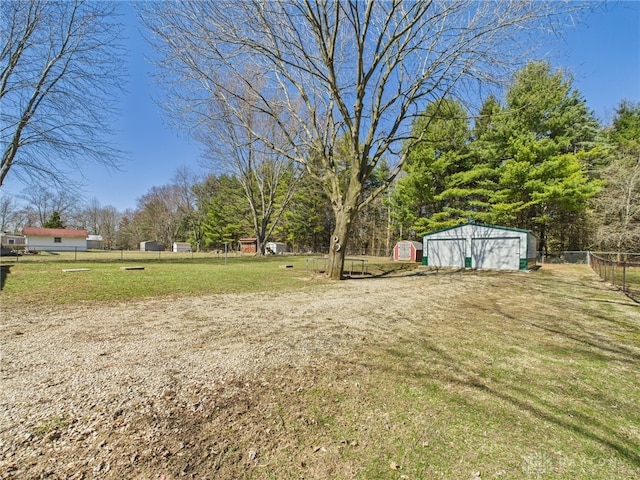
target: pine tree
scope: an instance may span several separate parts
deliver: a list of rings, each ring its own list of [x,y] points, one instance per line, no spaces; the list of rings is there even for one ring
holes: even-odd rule
[[[468,114],[465,108],[460,102],[450,99],[445,99],[428,105],[424,113],[413,125],[413,136],[421,136],[421,141],[410,150],[404,170],[406,174],[399,180],[393,196],[394,216],[404,229],[412,233],[404,236],[408,238],[421,236],[429,231],[459,223],[463,217],[465,199],[457,195],[451,189],[457,186],[452,182],[456,174],[469,169],[468,143],[469,139]]]
[[[61,216],[59,212],[58,211],[54,211],[51,216],[43,225],[44,228],[61,229],[67,228],[66,227],[61,218]]]

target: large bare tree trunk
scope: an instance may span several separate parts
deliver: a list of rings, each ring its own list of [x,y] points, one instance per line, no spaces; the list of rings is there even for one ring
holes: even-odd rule
[[[326,274],[333,280],[340,280],[342,276],[348,241],[351,230],[350,225],[353,219],[353,214],[344,209],[334,211],[336,224],[332,234],[329,255],[329,260]]]

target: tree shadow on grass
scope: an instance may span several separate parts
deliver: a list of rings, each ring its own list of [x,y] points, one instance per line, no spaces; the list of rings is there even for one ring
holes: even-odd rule
[[[460,387],[460,393],[467,390],[476,391],[480,395],[498,400],[502,403],[510,405],[516,410],[548,424],[552,424],[573,434],[601,445],[610,450],[635,467],[640,467],[640,445],[630,436],[622,435],[611,422],[604,420],[592,410],[592,403],[609,404],[615,409],[620,400],[614,393],[604,390],[596,395],[590,386],[578,383],[572,387],[578,390],[572,394],[560,394],[551,391],[544,377],[540,379],[522,376],[499,378],[491,372],[484,371],[478,364],[464,355],[442,347],[434,340],[423,339],[418,342],[421,356],[429,357],[428,367],[417,368],[410,355],[404,355],[401,349],[387,349],[386,353],[398,361],[386,362],[379,367],[400,379],[404,378],[411,379],[421,378],[426,384],[437,382],[450,392],[452,388]],[[491,404],[472,396],[461,394],[457,400],[472,405],[476,411],[480,408],[491,408]]]
[[[345,278],[351,280],[372,279],[379,279],[405,277],[420,277],[436,275],[436,274],[446,276],[466,274],[472,272],[464,269],[439,269],[434,267],[422,268],[420,266],[409,264],[397,266],[392,264],[390,265],[377,266],[376,271],[367,273],[363,276],[355,274],[353,276],[345,275]]]

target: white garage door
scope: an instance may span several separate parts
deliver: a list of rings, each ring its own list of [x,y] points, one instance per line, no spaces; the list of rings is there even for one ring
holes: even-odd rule
[[[428,240],[427,245],[427,250],[428,266],[465,268],[465,239],[455,239],[438,239]]]
[[[471,254],[472,260],[472,268],[501,269],[514,270],[518,270],[520,265],[520,238],[479,238],[477,239],[472,239],[472,250]]]

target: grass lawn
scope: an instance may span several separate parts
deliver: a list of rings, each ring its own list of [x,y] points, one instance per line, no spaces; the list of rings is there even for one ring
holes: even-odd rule
[[[319,303],[318,335],[355,338],[347,351],[330,351],[309,363],[273,368],[266,381],[240,380],[233,390],[206,391],[213,408],[196,418],[177,402],[170,421],[172,441],[185,443],[183,454],[155,460],[131,470],[113,470],[104,478],[147,478],[167,471],[167,478],[180,478],[180,471],[197,472],[198,478],[469,479],[640,479],[640,306],[600,282],[586,266],[547,265],[533,273],[461,272],[430,272],[417,268],[402,292],[386,292],[384,285],[394,285],[391,271],[405,266],[371,259],[370,268],[377,278],[343,282],[357,285],[352,296],[375,329],[374,334],[343,326]],[[63,308],[87,301],[92,305],[148,297],[175,299],[186,295],[275,292],[283,301],[311,288],[318,299],[342,294],[340,283],[316,278],[306,272],[305,258],[234,259],[226,265],[219,260],[142,263],[144,271],[123,271],[116,262],[21,262],[11,265],[0,299],[4,311],[19,309],[23,301]],[[66,418],[50,422],[64,434]],[[63,274],[62,268],[86,268],[90,270]]]
[[[127,259],[120,260],[120,252],[77,253],[80,258],[75,261],[74,253],[42,254],[35,256],[21,257],[17,262],[14,257],[3,257],[3,279],[2,300],[5,306],[43,303],[66,304],[81,301],[119,301],[140,298],[164,296],[260,292],[267,290],[273,293],[309,287],[309,279],[314,267],[313,257],[284,256],[272,257],[230,256],[225,260],[223,255],[200,255],[164,253],[160,255],[152,252],[125,252]],[[411,265],[394,263],[386,259],[374,258],[368,260],[368,276],[386,274],[398,270],[416,267]],[[143,270],[123,270],[123,267],[143,267]],[[317,284],[324,281],[317,276],[312,283]]]
[[[509,296],[491,287],[507,286],[499,278],[488,276],[486,288],[470,292],[464,301],[431,316],[431,322],[421,323],[417,312],[415,329],[365,349],[353,364],[346,364],[325,378],[325,387],[305,393],[306,409],[316,413],[322,434],[319,444],[342,445],[342,457],[351,457],[361,468],[354,477],[365,479],[409,478],[414,479],[441,478],[623,479],[640,477],[640,307],[618,293],[589,288],[591,274],[587,267],[555,266],[552,272],[543,270],[518,283],[511,283]]]

